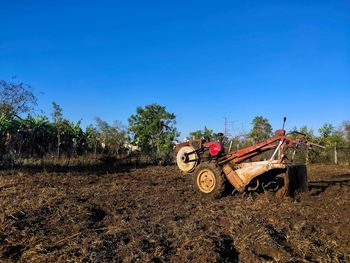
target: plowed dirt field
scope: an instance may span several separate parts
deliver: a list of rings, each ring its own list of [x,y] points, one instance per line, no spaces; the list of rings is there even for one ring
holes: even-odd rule
[[[158,167],[153,166],[138,168],[117,168],[101,170],[75,169],[55,169],[51,171],[28,170],[0,171],[0,262],[24,262],[350,262],[350,167],[318,165],[309,166],[309,192],[299,195],[295,198],[276,198],[272,193],[226,196],[217,200],[207,200],[193,190],[191,178],[180,174],[176,166]]]

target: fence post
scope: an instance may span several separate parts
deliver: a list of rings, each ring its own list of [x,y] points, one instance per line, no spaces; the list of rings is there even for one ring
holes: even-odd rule
[[[337,144],[335,141],[334,148],[334,162],[337,166],[338,163],[337,152]]]

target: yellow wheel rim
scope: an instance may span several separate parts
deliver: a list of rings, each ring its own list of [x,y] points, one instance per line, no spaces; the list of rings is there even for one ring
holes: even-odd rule
[[[205,193],[209,193],[213,191],[216,185],[216,181],[214,173],[211,170],[207,169],[203,169],[198,173],[197,180],[197,185],[200,190],[201,191]]]

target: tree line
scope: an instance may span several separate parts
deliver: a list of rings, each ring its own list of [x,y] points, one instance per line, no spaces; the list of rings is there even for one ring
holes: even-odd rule
[[[37,99],[29,85],[17,82],[8,82],[1,80],[0,85],[0,164],[14,164],[28,158],[52,158],[56,159],[83,156],[90,158],[97,158],[101,156],[113,156],[118,159],[134,156],[143,156],[153,163],[168,163],[173,161],[174,153],[174,146],[180,134],[176,128],[176,118],[175,114],[168,112],[165,107],[157,104],[146,105],[145,107],[137,107],[136,112],[128,118],[128,127],[117,121],[111,124],[96,116],[94,124],[88,125],[84,130],[81,126],[81,120],[74,122],[64,116],[63,110],[59,104],[53,101],[51,114],[47,116],[42,114],[33,114],[33,110],[37,105]],[[266,139],[273,135],[272,127],[267,119],[262,116],[257,116],[251,121],[252,127],[250,131],[229,138],[215,133],[205,126],[203,130],[197,130],[190,133],[187,139],[198,139],[205,138],[209,140],[216,140],[219,136],[223,141],[227,149],[241,148]],[[332,124],[326,123],[318,129],[318,135],[315,135],[314,131],[306,126],[294,129],[306,134],[310,140],[328,147],[335,145],[339,148],[350,148],[350,121],[345,121],[339,128],[335,128]]]
[[[119,159],[132,154],[146,156],[150,162],[171,162],[173,149],[179,134],[176,128],[176,118],[174,114],[168,112],[164,106],[153,104],[142,107],[137,107],[136,113],[130,116],[127,128],[116,120],[112,125],[96,116],[94,124],[88,125],[84,130],[81,126],[81,120],[74,122],[65,117],[60,105],[53,101],[51,116],[32,113],[37,104],[37,98],[33,93],[30,86],[23,83],[0,81],[0,164],[13,164],[27,158],[69,158],[77,156],[94,157],[103,156],[114,156]]]
[[[307,141],[327,147],[323,150],[315,148],[311,149],[311,153],[306,147],[300,147],[297,156],[300,161],[317,162],[328,162],[333,161],[338,151],[342,163],[350,164],[350,121],[344,121],[338,128],[329,123],[325,123],[317,130],[318,134],[316,134],[314,130],[304,125],[299,128],[293,127],[291,131],[296,131],[305,135]],[[273,136],[273,129],[267,118],[260,116],[256,116],[251,123],[251,131],[243,132],[234,136],[227,137],[223,137],[223,142],[226,149],[233,150],[252,145]],[[186,139],[188,140],[204,138],[210,140],[217,140],[218,138],[222,138],[222,134],[216,133],[212,130],[204,126],[204,129],[191,132]],[[294,139],[301,135],[295,133],[290,135]]]
[[[318,136],[313,129],[309,128],[305,125],[299,128],[295,127],[292,128],[292,131],[297,131],[306,135],[306,139],[315,143],[328,147],[334,146],[335,144],[339,147],[350,147],[350,121],[345,121],[337,128],[333,125],[329,123],[324,123],[318,130]],[[273,131],[272,127],[267,118],[265,118],[262,116],[257,116],[252,120],[251,125],[252,127],[250,131],[242,133],[230,138],[226,138],[227,141],[233,141],[243,146],[246,146],[263,141],[273,136]],[[202,130],[198,130],[191,132],[187,139],[189,140],[194,139],[207,138],[210,140],[214,140],[219,136],[214,131],[206,127]],[[299,135],[295,134],[292,137],[296,138]]]

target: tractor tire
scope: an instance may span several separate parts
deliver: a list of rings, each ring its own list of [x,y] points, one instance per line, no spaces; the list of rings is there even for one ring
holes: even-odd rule
[[[207,197],[212,198],[218,198],[222,197],[225,192],[227,188],[227,181],[223,174],[222,170],[214,164],[210,163],[202,163],[197,166],[193,175],[193,181],[195,190],[203,194]]]

